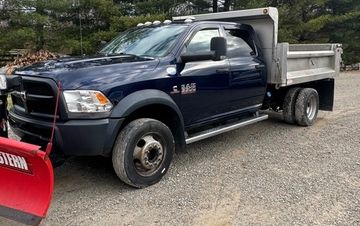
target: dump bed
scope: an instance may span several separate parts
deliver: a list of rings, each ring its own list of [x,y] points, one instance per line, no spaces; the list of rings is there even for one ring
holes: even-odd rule
[[[306,44],[302,45],[285,43],[278,43],[278,10],[272,7],[264,8],[226,12],[177,17],[172,18],[175,20],[179,20],[192,17],[199,21],[222,21],[233,22],[252,25],[259,37],[267,66],[268,74],[268,83],[276,85],[280,87],[329,78],[333,78],[339,74],[342,50],[340,44]]]
[[[281,43],[277,45],[277,56],[280,61],[278,71],[275,72],[275,77],[271,77],[270,83],[279,84],[280,86],[284,86],[308,82],[328,78],[332,78],[339,74],[342,49],[340,44],[313,44],[295,45],[297,44],[290,45],[287,43]]]

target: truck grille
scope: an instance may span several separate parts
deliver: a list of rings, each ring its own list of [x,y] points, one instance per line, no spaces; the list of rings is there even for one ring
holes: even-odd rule
[[[12,96],[14,111],[22,115],[30,115],[34,117],[51,120],[53,117],[55,106],[56,91],[56,87],[55,83],[51,80],[47,79],[35,78],[23,77],[22,80],[23,85],[22,90],[13,92],[11,96]]]

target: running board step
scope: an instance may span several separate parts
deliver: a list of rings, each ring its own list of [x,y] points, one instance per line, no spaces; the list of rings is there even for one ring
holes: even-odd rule
[[[261,115],[249,118],[244,119],[237,122],[225,125],[219,126],[219,127],[207,130],[197,133],[193,134],[186,139],[186,144],[189,144],[205,139],[221,134],[227,132],[246,126],[252,124],[268,119],[268,115],[264,114],[259,114]]]

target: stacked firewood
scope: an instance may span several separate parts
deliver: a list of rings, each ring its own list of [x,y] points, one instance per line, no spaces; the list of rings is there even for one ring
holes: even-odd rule
[[[29,52],[14,60],[14,62],[10,63],[5,66],[5,73],[9,75],[13,73],[14,72],[16,68],[18,68],[30,65],[34,63],[51,59],[54,59],[59,57],[58,55],[49,51],[45,50],[41,50],[39,51],[33,52]]]

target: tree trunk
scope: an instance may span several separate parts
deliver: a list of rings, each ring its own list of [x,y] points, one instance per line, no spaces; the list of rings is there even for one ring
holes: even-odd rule
[[[37,26],[36,24],[36,38],[37,36],[36,43],[36,50],[38,51],[44,48],[45,43],[44,36],[44,29],[42,24],[38,24]]]
[[[231,1],[232,0],[225,0],[224,5],[224,11],[230,11]]]
[[[44,34],[44,24],[41,22],[36,20],[35,30],[36,38],[36,47],[35,47],[37,51],[38,51],[44,48],[45,43]],[[36,12],[36,13],[42,16],[42,15],[46,15],[45,13],[45,9],[44,9],[41,1],[36,1],[36,6],[35,4]]]
[[[214,14],[216,12],[218,12],[218,0],[213,0],[213,6],[212,4],[213,10]]]

